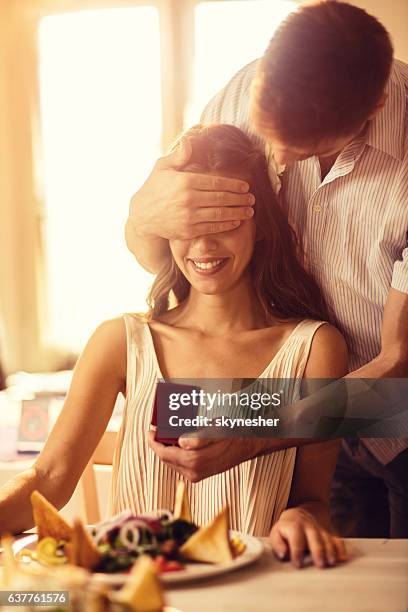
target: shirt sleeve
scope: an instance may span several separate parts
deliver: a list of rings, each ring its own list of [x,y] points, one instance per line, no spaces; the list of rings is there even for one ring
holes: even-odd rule
[[[256,146],[265,154],[268,162],[268,173],[273,188],[276,193],[280,191],[281,183],[280,176],[284,170],[283,166],[278,167],[274,159],[272,151],[270,147],[253,129],[250,119],[250,89],[252,80],[255,75],[258,62],[258,60],[249,64],[240,70],[229,82],[224,89],[217,93],[207,105],[204,110],[201,116],[201,123],[207,125],[215,123],[225,123],[234,125],[240,128],[247,133]]]
[[[394,264],[392,280],[391,287],[403,293],[408,293],[408,247],[403,250],[402,255],[402,259],[395,262]]]
[[[201,123],[207,124],[214,123],[226,123],[235,125],[247,132],[250,131],[249,110],[249,96],[251,83],[256,71],[258,60],[247,65],[237,72],[222,90],[215,95],[205,108],[201,116]]]

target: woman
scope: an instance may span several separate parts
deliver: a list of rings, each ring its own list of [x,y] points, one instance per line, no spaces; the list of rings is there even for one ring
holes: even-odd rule
[[[344,340],[334,328],[323,322],[327,315],[324,300],[313,278],[307,274],[297,258],[295,237],[276,201],[268,180],[266,161],[241,131],[231,126],[194,127],[183,136],[191,142],[192,155],[185,170],[227,175],[248,181],[256,198],[254,215],[234,230],[220,234],[170,242],[171,259],[156,279],[149,297],[150,312],[147,317],[128,315],[102,324],[93,335],[78,362],[64,408],[35,466],[9,483],[0,493],[0,526],[17,532],[32,524],[29,502],[30,492],[36,488],[60,508],[67,502],[110,418],[117,394],[122,391],[126,397],[125,412],[114,461],[110,506],[113,514],[127,507],[138,513],[173,506],[177,474],[159,460],[149,446],[148,435],[157,380],[161,378],[224,378],[270,379],[333,378],[345,375],[347,358]],[[231,527],[255,535],[270,535],[277,557],[289,556],[299,566],[308,547],[317,566],[332,564],[344,557],[342,543],[330,535],[328,505],[329,486],[336,459],[337,443],[327,442],[307,446],[299,450],[291,449],[246,461],[232,469],[194,484],[187,483],[193,519],[202,524],[215,515],[226,502],[231,506]],[[289,402],[297,398],[294,386]]]

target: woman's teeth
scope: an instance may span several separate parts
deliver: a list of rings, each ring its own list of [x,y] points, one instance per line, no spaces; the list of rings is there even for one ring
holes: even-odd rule
[[[204,270],[215,268],[221,264],[221,263],[225,260],[221,259],[220,260],[216,260],[209,262],[198,262],[200,261],[191,260],[195,266],[199,269]]]

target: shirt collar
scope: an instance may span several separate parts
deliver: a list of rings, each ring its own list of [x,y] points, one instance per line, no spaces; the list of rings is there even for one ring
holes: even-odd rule
[[[407,100],[405,86],[398,69],[398,65],[395,61],[391,75],[388,83],[386,89],[388,96],[385,105],[379,112],[370,122],[368,130],[366,143],[374,148],[378,149],[395,158],[402,161],[404,154],[404,135],[406,106]]]

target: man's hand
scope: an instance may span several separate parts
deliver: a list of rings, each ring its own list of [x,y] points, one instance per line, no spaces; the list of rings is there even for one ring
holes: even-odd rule
[[[238,439],[234,438],[210,439],[187,437],[179,437],[180,447],[174,446],[166,446],[154,440],[154,431],[148,431],[148,442],[150,447],[164,463],[173,468],[191,482],[198,482],[208,477],[225,471],[253,457],[257,454],[261,454],[266,440],[260,439]]]
[[[135,234],[141,238],[190,239],[200,235],[227,231],[238,227],[241,221],[253,216],[254,195],[248,193],[249,185],[242,180],[197,173],[179,171],[189,160],[192,152],[191,145],[185,140],[174,151],[157,161],[151,173],[139,191],[133,196],[130,207],[129,221],[133,227]]]
[[[225,471],[247,460],[266,454],[283,450],[294,447],[308,445],[315,442],[315,439],[303,438],[204,438],[188,436],[179,437],[179,446],[166,446],[154,440],[155,431],[148,431],[148,442],[150,447],[162,461],[174,469],[191,482],[197,482],[208,477]]]

